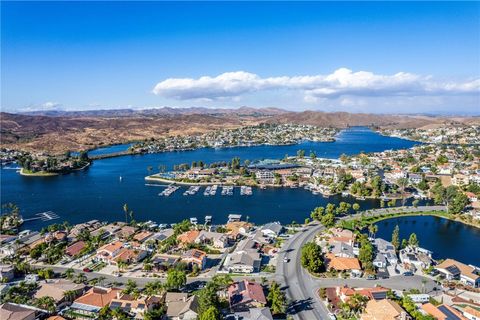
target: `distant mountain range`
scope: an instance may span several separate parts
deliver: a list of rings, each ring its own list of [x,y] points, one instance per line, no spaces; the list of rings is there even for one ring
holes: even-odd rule
[[[350,126],[373,126],[393,128],[428,128],[447,124],[454,126],[474,124],[480,125],[480,117],[452,117],[417,115],[391,115],[338,112],[323,112],[315,111],[293,112],[275,108],[263,108],[259,109],[246,107],[234,109],[184,108],[166,108],[139,110],[128,109],[79,111],[39,111],[20,114],[0,113],[0,146],[20,149],[53,153],[59,153],[69,150],[89,149],[104,145],[115,144],[173,135],[196,134],[224,128],[235,128],[262,123],[287,123],[306,124],[327,127],[344,128]]]
[[[95,110],[73,111],[52,110],[48,111],[35,111],[23,112],[19,114],[59,117],[120,117],[143,116],[181,115],[190,115],[194,114],[207,115],[219,115],[230,114],[250,116],[268,116],[288,113],[288,111],[277,108],[260,108],[242,107],[234,109],[232,108],[217,108],[195,107],[183,108],[161,107],[163,108],[139,109],[105,109]]]

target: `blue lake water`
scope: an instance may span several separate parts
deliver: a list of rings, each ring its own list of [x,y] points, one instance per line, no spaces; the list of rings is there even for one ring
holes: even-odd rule
[[[195,196],[182,196],[184,189],[180,189],[170,197],[158,197],[161,187],[146,187],[144,177],[148,174],[147,167],[152,166],[156,171],[159,165],[165,165],[170,169],[176,164],[202,160],[206,163],[229,160],[237,156],[243,159],[255,160],[266,158],[283,158],[285,154],[294,155],[300,149],[315,151],[319,157],[337,158],[343,153],[349,155],[368,152],[408,148],[414,145],[412,141],[382,136],[366,128],[357,127],[342,131],[334,143],[306,142],[297,145],[242,147],[218,149],[205,148],[192,151],[172,152],[111,158],[97,161],[87,170],[66,175],[51,177],[24,177],[12,170],[1,169],[1,203],[13,202],[19,206],[24,217],[28,218],[39,212],[50,210],[59,215],[61,219],[76,223],[92,219],[112,221],[123,219],[122,205],[127,203],[134,212],[136,220],[151,220],[161,223],[172,223],[184,218],[197,217],[202,222],[205,215],[212,215],[215,222],[224,222],[229,214],[238,213],[249,217],[252,222],[261,223],[274,220],[284,222],[303,221],[314,207],[344,200],[338,196],[327,199],[302,189],[291,189],[279,188],[262,190],[254,189],[251,197],[241,196],[239,190],[235,190],[234,196],[220,196],[220,189],[215,197],[204,197],[201,191]],[[127,149],[129,145],[117,145],[96,151],[103,153],[117,152]],[[378,207],[378,201],[368,200],[359,202],[364,209]],[[25,224],[25,228],[37,229],[46,224],[40,221],[32,221]]]
[[[438,259],[452,258],[465,263],[480,266],[480,255],[478,252],[480,241],[480,229],[457,222],[441,218],[430,216],[410,216],[390,219],[381,221],[377,223],[379,230],[376,236],[386,240],[391,241],[392,232],[397,224],[399,227],[400,239],[408,239],[411,233],[416,233],[420,243],[420,246],[433,251],[433,258]]]

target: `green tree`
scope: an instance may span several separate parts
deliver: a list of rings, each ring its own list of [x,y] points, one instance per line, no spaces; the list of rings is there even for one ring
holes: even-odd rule
[[[358,212],[360,208],[360,205],[358,203],[354,203],[352,206],[352,209],[356,212]]]
[[[301,265],[309,271],[314,273],[318,273],[323,271],[324,267],[323,263],[323,259],[321,247],[314,243],[313,242],[309,242],[302,247],[301,252]]]
[[[200,315],[202,315],[210,309],[213,308],[218,309],[220,305],[219,299],[217,293],[218,289],[217,285],[213,282],[208,282],[204,288],[200,290],[198,294],[199,300],[199,311]]]
[[[167,274],[166,284],[167,288],[175,290],[178,290],[185,285],[187,280],[185,272],[180,270],[170,269]]]
[[[221,319],[221,316],[219,310],[215,307],[211,306],[204,312],[200,314],[199,320],[217,320]]]
[[[363,234],[360,239],[360,247],[358,259],[362,263],[362,267],[368,271],[373,271],[374,269],[373,263],[374,255],[374,250],[373,245],[369,242],[367,237]]]
[[[411,233],[408,242],[408,244],[413,247],[417,247],[419,246],[419,242],[417,237],[415,233]]]
[[[400,226],[396,225],[393,231],[392,236],[392,244],[397,251],[399,250],[400,246],[400,242],[399,227]]]
[[[286,298],[284,292],[280,291],[280,287],[274,280],[271,284],[269,292],[267,298],[270,308],[271,309],[273,314],[281,314],[285,313],[287,303],[286,302]]]
[[[35,300],[35,306],[39,307],[38,308],[46,310],[51,313],[55,312],[56,308],[56,304],[54,299],[52,297],[48,296],[44,296]]]
[[[297,151],[297,157],[300,158],[304,158],[305,154],[305,150],[301,149]]]

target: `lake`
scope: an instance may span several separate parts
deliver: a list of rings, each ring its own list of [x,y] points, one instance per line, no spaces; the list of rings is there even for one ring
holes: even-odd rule
[[[431,216],[408,216],[384,220],[377,223],[379,231],[376,236],[386,240],[391,241],[393,229],[398,225],[400,233],[400,239],[408,239],[411,233],[416,233],[421,247],[433,251],[433,259],[441,259],[452,258],[467,264],[472,264],[480,267],[480,255],[478,252],[478,244],[480,244],[480,229],[457,222],[442,218]]]
[[[144,178],[148,173],[147,167],[151,166],[156,170],[160,164],[171,168],[176,164],[202,160],[206,163],[229,160],[237,156],[244,160],[255,160],[267,158],[283,158],[286,154],[295,155],[298,150],[315,151],[319,157],[330,158],[337,158],[343,153],[350,155],[366,152],[376,152],[391,149],[411,148],[416,143],[402,139],[383,136],[366,128],[356,127],[342,131],[335,142],[304,142],[296,145],[240,147],[218,149],[206,148],[189,151],[169,152],[143,155],[125,156],[95,161],[88,170],[55,177],[26,177],[20,175],[13,170],[1,169],[1,203],[13,202],[18,205],[24,218],[32,217],[37,213],[51,210],[61,217],[53,222],[66,220],[73,223],[94,219],[111,221],[124,219],[123,204],[127,203],[134,212],[136,221],[151,220],[161,223],[173,223],[185,218],[196,217],[202,222],[205,215],[212,215],[214,222],[221,223],[225,222],[228,214],[236,213],[248,216],[254,223],[262,223],[275,220],[285,223],[293,221],[302,222],[316,206],[322,206],[329,202],[337,203],[346,200],[338,195],[327,199],[302,189],[275,188],[262,190],[254,188],[252,196],[241,196],[237,188],[232,196],[221,196],[219,190],[216,196],[204,197],[202,191],[193,196],[183,196],[183,187],[168,198],[157,196],[162,188],[146,186]],[[94,154],[116,152],[127,149],[129,145],[117,145],[90,152]],[[378,200],[358,201],[363,209],[378,207]],[[24,228],[37,229],[48,223],[37,220],[26,223]],[[353,199],[346,199],[353,203]]]

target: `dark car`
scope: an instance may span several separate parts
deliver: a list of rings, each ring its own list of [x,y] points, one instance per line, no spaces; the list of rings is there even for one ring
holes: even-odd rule
[[[82,270],[85,272],[92,272],[92,270],[90,268],[86,267]]]
[[[407,271],[408,272],[404,272],[403,275],[404,276],[413,276],[413,272]]]

